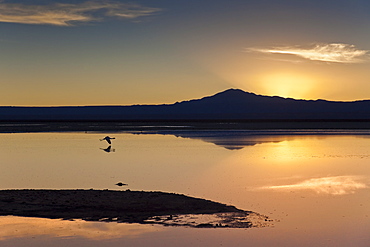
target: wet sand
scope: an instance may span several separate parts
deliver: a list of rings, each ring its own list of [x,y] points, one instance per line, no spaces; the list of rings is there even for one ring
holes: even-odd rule
[[[197,227],[231,227],[246,228],[254,226],[248,219],[250,215],[254,217],[258,216],[262,222],[267,222],[268,218],[252,212],[238,209],[235,207],[203,199],[195,198],[178,194],[158,192],[101,190],[94,190],[0,190],[0,215],[8,215],[28,217],[35,217],[70,220],[77,219],[81,219],[89,221],[110,221],[132,223],[143,223],[173,225],[183,225]],[[197,224],[189,224],[182,222],[178,223],[172,219],[179,218],[179,215],[217,215],[218,219],[217,222]],[[170,224],[168,220],[172,220]]]

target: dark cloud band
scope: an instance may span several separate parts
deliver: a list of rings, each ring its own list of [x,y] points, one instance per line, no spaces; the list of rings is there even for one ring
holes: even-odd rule
[[[107,18],[112,17],[122,19],[134,19],[155,14],[162,10],[158,8],[152,8],[130,3],[123,3],[112,1],[89,1],[78,4],[68,4],[56,3],[49,5],[37,5],[15,4],[0,2],[0,22],[30,24],[38,24],[64,26],[71,26],[80,23],[85,23],[95,21],[101,21]]]

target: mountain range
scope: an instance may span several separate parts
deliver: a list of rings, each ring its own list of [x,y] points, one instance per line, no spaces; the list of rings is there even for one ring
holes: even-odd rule
[[[26,107],[6,106],[0,107],[0,121],[116,121],[177,120],[259,120],[363,120],[370,121],[370,100],[346,102],[321,100],[300,100],[275,96],[267,96],[257,95],[253,93],[245,92],[239,89],[229,89],[214,95],[187,101],[177,102],[173,104],[155,105],[106,106],[71,106],[49,107]]]

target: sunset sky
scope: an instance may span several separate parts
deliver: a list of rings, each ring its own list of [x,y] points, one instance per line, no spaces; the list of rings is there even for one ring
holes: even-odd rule
[[[90,1],[70,0],[0,0],[0,105],[52,106],[57,105],[114,105],[171,103],[210,95],[229,88],[236,88],[262,95],[275,95],[302,99],[353,100],[370,99],[370,1],[366,0],[162,0],[94,0]]]

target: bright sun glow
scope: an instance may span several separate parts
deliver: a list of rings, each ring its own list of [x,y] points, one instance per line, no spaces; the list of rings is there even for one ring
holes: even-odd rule
[[[300,154],[305,153],[311,151],[304,148],[302,151],[302,146],[301,141],[297,140],[298,141],[284,141],[271,145],[269,149],[268,148],[265,155],[269,158],[272,158],[276,163],[281,164],[287,165],[298,161],[302,159],[301,155],[297,155]]]
[[[316,99],[321,98],[320,93],[326,86],[327,79],[316,76],[315,77],[304,74],[294,73],[286,71],[282,72],[262,73],[257,73],[251,76],[249,73],[230,73],[220,70],[218,72],[214,72],[216,75],[224,80],[234,87],[261,95],[274,96],[278,96],[287,98],[302,99]]]
[[[268,95],[274,95],[278,96],[285,97],[300,99],[308,99],[312,93],[315,87],[315,83],[312,79],[305,77],[297,75],[289,74],[280,74],[271,74],[260,77],[260,85],[262,93]]]

